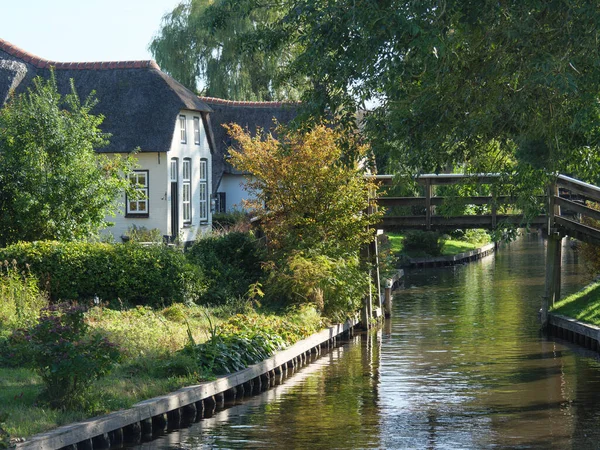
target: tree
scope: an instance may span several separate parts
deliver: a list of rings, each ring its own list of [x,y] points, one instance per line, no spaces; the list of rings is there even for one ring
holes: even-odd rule
[[[361,269],[358,258],[360,249],[374,239],[373,225],[381,218],[380,214],[365,214],[370,205],[370,198],[376,186],[370,179],[365,178],[364,164],[369,148],[358,143],[356,136],[349,136],[320,124],[307,131],[286,129],[280,125],[276,130],[278,138],[260,133],[253,137],[239,126],[234,124],[227,128],[236,145],[230,151],[232,166],[250,174],[247,184],[255,199],[247,203],[258,215],[268,240],[273,266],[268,287],[277,299],[291,295],[297,301],[311,301],[332,316],[356,311],[369,284],[367,272]],[[343,159],[341,142],[353,142],[357,159],[350,161]]]
[[[279,67],[293,57],[294,47],[274,47],[272,42],[265,48],[259,45],[255,31],[274,22],[281,17],[285,7],[271,3],[266,7],[257,2],[239,2],[232,0],[186,0],[163,18],[161,30],[151,43],[150,48],[159,65],[194,92],[200,84],[204,95],[236,100],[295,100],[302,89],[301,83],[292,88],[281,84],[279,77]]]
[[[375,98],[377,107],[367,118],[365,130],[381,163],[393,171],[437,172],[458,166],[474,171],[506,171],[518,177],[517,185],[530,187],[532,179],[542,185],[547,173],[566,172],[590,181],[598,181],[598,163],[600,70],[597,40],[600,21],[600,4],[590,0],[502,1],[427,0],[423,1],[287,0],[277,4],[282,16],[259,22],[243,38],[256,44],[245,49],[251,53],[276,48],[291,48],[292,59],[287,59],[281,70],[291,84],[298,78],[310,80],[310,88],[303,95],[304,104],[318,114],[333,114],[351,127],[356,108]],[[255,0],[239,0],[238,4],[247,11],[264,11],[268,4]]]
[[[12,97],[0,113],[0,247],[19,241],[28,241],[48,239],[71,240],[91,237],[107,224],[105,217],[115,213],[117,206],[116,199],[125,190],[130,190],[128,175],[133,165],[132,156],[126,158],[110,157],[96,153],[95,149],[105,145],[108,137],[99,128],[104,117],[90,114],[97,101],[91,96],[81,103],[71,82],[71,92],[63,97],[58,93],[54,73],[49,80],[34,79],[33,88],[18,96]]]

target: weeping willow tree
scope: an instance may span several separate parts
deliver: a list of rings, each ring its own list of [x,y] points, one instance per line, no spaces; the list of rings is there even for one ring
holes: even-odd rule
[[[151,43],[150,50],[161,68],[192,90],[200,92],[204,95],[236,100],[297,100],[306,85],[302,82],[296,82],[292,88],[281,75],[280,69],[296,57],[297,47],[283,44],[280,39],[270,39],[265,33],[257,37],[256,30],[266,30],[284,16],[288,6],[285,2],[262,5],[258,2],[239,2],[231,0],[185,0],[171,12],[164,16],[160,30]]]

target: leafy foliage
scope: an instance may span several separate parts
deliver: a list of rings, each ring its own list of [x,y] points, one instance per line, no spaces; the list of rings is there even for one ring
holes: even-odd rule
[[[39,288],[37,279],[30,274],[27,266],[22,271],[14,259],[11,264],[6,259],[0,267],[0,336],[2,336],[4,330],[10,330],[15,328],[31,326],[38,318],[40,309],[47,305],[47,299],[45,293]]]
[[[71,93],[63,97],[58,92],[53,74],[49,80],[34,79],[33,88],[18,96],[11,98],[6,106],[0,110],[0,247],[19,241],[31,241],[45,239],[71,240],[85,238],[96,235],[99,229],[107,226],[106,217],[115,213],[117,207],[116,198],[130,188],[127,176],[133,165],[132,156],[124,159],[116,155],[110,158],[94,151],[107,144],[107,136],[99,129],[104,117],[92,115],[91,111],[97,102],[92,96],[81,102],[71,82]]]
[[[10,448],[10,443],[11,445],[10,438],[10,434],[5,430],[3,428],[5,425],[4,421],[5,422],[8,416],[8,415],[4,413],[0,413],[0,449],[6,449]]]
[[[256,38],[247,39],[247,35],[253,34],[257,27],[270,23],[282,17],[283,8],[271,3],[268,8],[255,9],[254,5],[231,0],[185,0],[163,18],[161,30],[151,43],[150,49],[161,67],[193,91],[200,84],[205,95],[235,100],[288,100],[298,97],[298,90],[280,82],[279,68],[284,62],[292,58],[295,47],[285,46],[272,47],[274,40],[268,49],[262,48]],[[251,48],[251,52],[243,51]]]
[[[230,150],[231,161],[235,168],[253,175],[246,183],[255,200],[246,203],[260,218],[270,252],[270,265],[271,275],[266,286],[267,296],[273,299],[312,303],[327,313],[338,315],[343,309],[347,313],[352,312],[366,291],[369,283],[359,271],[358,256],[360,248],[374,239],[373,225],[382,217],[380,213],[364,214],[371,206],[370,195],[375,191],[376,185],[365,177],[365,169],[358,164],[365,161],[368,148],[357,141],[356,137],[322,125],[316,125],[308,131],[277,128],[278,140],[271,135],[253,137],[234,123],[227,129],[238,146]],[[352,152],[342,152],[342,141]],[[353,153],[356,159],[347,156]]]
[[[421,251],[432,256],[440,256],[444,243],[439,233],[431,231],[412,230],[406,232],[403,245],[405,251],[410,252]]]
[[[370,242],[374,232],[367,228],[378,220],[379,216],[362,214],[371,206],[369,196],[375,189],[375,184],[364,177],[365,169],[359,166],[359,160],[367,156],[367,147],[358,143],[355,138],[319,124],[309,131],[287,130],[281,126],[277,127],[278,140],[271,135],[253,137],[239,126],[234,124],[227,129],[237,145],[230,152],[232,165],[239,170],[250,173],[253,177],[245,183],[255,199],[247,203],[260,217],[271,248],[286,251],[290,249],[309,249],[320,245],[328,253],[340,253],[357,251],[361,245]],[[348,163],[342,161],[342,148],[339,144],[343,137],[352,143],[359,158]]]
[[[377,155],[378,168],[393,173],[436,173],[456,168],[469,172],[506,172],[508,184],[528,219],[540,208],[534,197],[543,191],[550,174],[562,172],[593,183],[600,178],[600,106],[597,100],[600,84],[597,37],[600,17],[600,3],[583,0],[529,0],[514,2],[446,0],[363,2],[352,0],[286,0],[277,3],[276,14],[270,14],[273,4],[254,0],[222,1],[211,3],[209,17],[226,19],[203,29],[216,34],[228,29],[229,19],[259,17],[254,28],[240,34],[242,60],[289,48],[289,58],[282,59],[279,73],[289,85],[308,82],[302,101],[314,114],[332,116],[349,127],[355,127],[355,111],[369,101],[374,101],[374,111],[366,116],[364,131]]]
[[[297,325],[290,321],[275,316],[237,315],[221,325],[218,332],[214,330],[209,340],[199,345],[190,346],[183,350],[184,354],[193,355],[201,372],[218,375],[237,371],[268,358],[277,351],[286,347],[300,339],[306,337],[317,330]]]
[[[202,296],[202,302],[214,304],[222,304],[245,295],[252,284],[260,281],[264,275],[261,265],[266,257],[263,245],[249,233],[233,232],[222,234],[211,234],[202,236],[186,251],[186,256],[190,262],[198,267],[202,272],[206,281],[206,287]]]
[[[202,274],[193,265],[189,264],[181,250],[163,245],[142,246],[134,243],[117,244],[70,242],[40,241],[31,243],[19,243],[0,250],[0,260],[16,260],[19,265],[28,264],[31,271],[41,283],[40,288],[47,290],[52,301],[65,300],[89,300],[97,297],[103,301],[160,306],[174,302],[195,301],[204,290]]]
[[[41,375],[46,387],[41,398],[51,406],[57,408],[67,408],[75,406],[79,400],[78,396],[88,388],[91,382],[106,374],[120,358],[120,353],[117,347],[99,334],[88,332],[88,326],[84,320],[84,308],[63,303],[43,308],[38,323],[33,328],[16,330],[12,335],[13,344],[20,352],[29,356],[29,365]]]

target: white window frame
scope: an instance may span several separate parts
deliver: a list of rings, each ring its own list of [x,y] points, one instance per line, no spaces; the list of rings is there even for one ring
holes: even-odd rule
[[[191,224],[192,220],[192,205],[191,200],[192,194],[191,187],[192,171],[191,158],[184,158],[182,164],[182,202],[183,224]]]
[[[201,143],[200,121],[200,117],[196,116],[193,117],[194,133],[194,144],[196,145],[200,145]]]
[[[126,216],[149,216],[149,170],[135,170],[129,176],[129,180],[134,185],[135,189],[139,194],[139,198],[133,199],[126,198]]]
[[[208,209],[209,205],[208,200],[208,159],[200,159],[199,171],[200,175],[199,180],[199,218],[201,222],[207,222],[209,217],[208,216],[209,211]]]
[[[178,182],[178,159],[176,158],[171,158],[170,163],[170,169],[169,176],[170,182]]]
[[[187,142],[186,123],[186,116],[184,115],[179,115],[180,138],[180,142],[184,144]]]

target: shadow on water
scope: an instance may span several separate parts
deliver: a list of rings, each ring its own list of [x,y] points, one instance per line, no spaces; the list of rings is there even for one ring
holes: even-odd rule
[[[246,448],[327,449],[381,448],[386,449],[574,448],[579,449],[598,448],[600,443],[600,363],[597,356],[557,340],[548,340],[541,336],[537,316],[543,290],[544,242],[533,235],[502,247],[498,253],[479,262],[452,268],[414,270],[407,274],[404,289],[395,293],[393,317],[380,330],[359,336],[304,368],[283,384],[178,432],[136,448],[155,449]],[[574,292],[587,282],[572,249],[563,248],[563,293]]]

